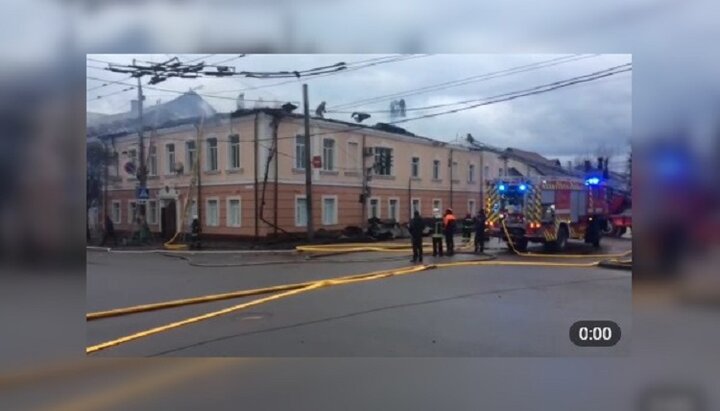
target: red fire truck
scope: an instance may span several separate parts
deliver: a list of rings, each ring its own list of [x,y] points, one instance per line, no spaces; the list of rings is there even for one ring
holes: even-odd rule
[[[608,190],[603,177],[591,177],[584,179],[570,176],[564,177],[538,176],[540,177],[509,177],[488,181],[485,205],[487,230],[490,236],[501,238],[511,247],[510,240],[517,251],[525,251],[529,242],[542,243],[549,249],[556,251],[564,250],[569,239],[579,239],[599,247],[603,230],[607,226],[608,206]],[[503,221],[510,238],[508,238],[503,227]]]

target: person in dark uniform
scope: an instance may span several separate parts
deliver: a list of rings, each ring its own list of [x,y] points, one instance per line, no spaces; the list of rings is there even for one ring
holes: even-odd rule
[[[462,222],[462,231],[463,245],[466,245],[470,243],[472,233],[474,225],[474,221],[472,215],[469,213],[467,213],[466,216]]]
[[[423,263],[423,253],[422,236],[425,225],[420,215],[419,211],[416,210],[412,219],[409,226],[409,229],[412,241],[413,258],[411,262],[418,262]]]
[[[484,210],[480,209],[474,221],[475,241],[475,253],[484,253],[485,231],[486,220],[486,216]]]
[[[441,217],[439,209],[435,208],[433,211],[433,229],[432,234],[433,256],[434,257],[438,256],[443,257],[443,246],[442,242],[443,236],[443,220]]]
[[[454,236],[456,229],[456,219],[453,214],[452,209],[448,208],[445,212],[445,215],[443,219],[444,234],[445,236],[447,252],[445,253],[449,256],[454,256]]]
[[[200,241],[200,223],[197,215],[193,215],[193,220],[191,224],[191,248],[196,249],[200,249],[201,246]]]
[[[119,245],[116,237],[114,229],[114,225],[111,218],[107,215],[105,215],[104,223],[105,225],[104,235],[100,244],[103,247],[110,237],[112,237],[115,246]]]

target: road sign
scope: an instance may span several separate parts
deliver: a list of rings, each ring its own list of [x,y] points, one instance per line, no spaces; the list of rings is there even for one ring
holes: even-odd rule
[[[313,168],[321,168],[322,166],[322,161],[321,156],[314,156],[312,160],[312,164]]]
[[[148,200],[149,198],[149,192],[147,188],[139,187],[138,187],[136,196],[138,200]]]
[[[124,166],[124,170],[130,175],[134,175],[136,171],[136,167],[134,163],[132,162],[127,162]]]

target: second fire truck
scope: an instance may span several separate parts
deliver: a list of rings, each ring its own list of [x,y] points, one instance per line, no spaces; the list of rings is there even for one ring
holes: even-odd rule
[[[498,237],[508,242],[508,246],[519,251],[525,251],[529,242],[544,244],[549,249],[556,251],[564,250],[569,239],[578,239],[599,248],[603,230],[607,227],[608,205],[608,189],[602,177],[591,177],[587,178],[539,176],[540,177],[507,177],[489,181],[486,193],[485,207],[487,228],[490,236]]]

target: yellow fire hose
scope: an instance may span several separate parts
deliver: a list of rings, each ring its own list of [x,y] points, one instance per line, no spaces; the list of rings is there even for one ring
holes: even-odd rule
[[[280,291],[280,293],[243,303],[227,308],[150,329],[91,346],[85,349],[88,354],[135,340],[230,313],[246,308],[305,292],[321,288],[379,279],[421,272],[433,269],[475,266],[531,266],[573,268],[589,268],[598,266],[599,262],[577,263],[548,262],[504,261],[470,261],[452,262],[428,265],[420,265],[328,279],[295,284],[280,285],[264,289],[244,290],[228,293],[204,296],[180,300],[117,309],[103,312],[91,313],[87,315],[87,320],[111,317],[200,303]]]

